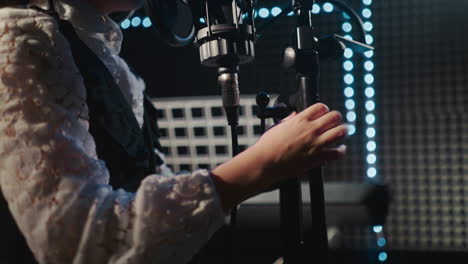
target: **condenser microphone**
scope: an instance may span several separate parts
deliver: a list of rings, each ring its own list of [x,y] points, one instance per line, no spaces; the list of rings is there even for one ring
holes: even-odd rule
[[[239,66],[254,61],[254,43],[256,38],[254,8],[254,0],[145,0],[145,11],[152,21],[153,27],[161,38],[170,46],[177,47],[193,44],[199,51],[201,65],[217,69],[218,75],[218,83],[222,92],[222,102],[226,115],[228,124],[231,128],[232,148],[233,157],[239,153],[239,148],[237,134],[237,128],[239,120],[240,97],[239,84]],[[235,226],[236,208],[232,208],[231,213],[231,226]]]
[[[239,84],[238,77],[239,65],[245,64],[254,60],[254,47],[255,33],[253,23],[248,23],[249,19],[253,14],[249,8],[243,9],[239,6],[238,1],[228,0],[208,0],[204,2],[202,14],[205,23],[205,27],[201,28],[195,37],[195,40],[199,50],[201,64],[207,67],[211,67],[218,68],[218,82],[222,90],[222,100],[228,119],[229,125],[237,125],[238,119],[236,112],[239,105]]]
[[[159,35],[168,45],[177,47],[195,44],[199,51],[201,65],[218,69],[218,82],[222,91],[222,100],[228,119],[228,124],[236,127],[238,122],[239,94],[239,83],[238,79],[239,65],[245,64],[254,60],[254,52],[255,30],[253,4],[253,0],[145,0],[145,9]]]

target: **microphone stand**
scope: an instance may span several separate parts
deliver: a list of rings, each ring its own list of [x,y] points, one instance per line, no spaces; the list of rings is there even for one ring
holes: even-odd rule
[[[301,94],[303,109],[318,102],[319,102],[319,81],[320,71],[318,47],[318,42],[313,27],[311,14],[312,6],[315,1],[299,0],[293,0],[294,5],[299,4],[301,8],[297,8],[298,22],[296,33],[296,42],[298,53],[298,59],[296,63],[296,70],[299,83],[299,90]],[[305,240],[306,252],[318,260],[322,263],[329,263],[327,229],[326,225],[323,175],[323,169],[320,167],[312,170],[309,174],[310,202],[312,218],[311,228],[306,236],[307,240]]]
[[[199,30],[195,39],[200,52],[200,60],[202,65],[208,67],[217,68],[218,74],[218,83],[221,89],[222,102],[226,115],[228,124],[231,129],[232,151],[232,157],[236,156],[240,151],[238,141],[238,134],[237,130],[239,121],[240,95],[239,86],[239,69],[240,65],[249,63],[254,60],[254,51],[255,29],[253,4],[253,0],[247,1],[244,8],[248,15],[245,22],[242,18],[242,11],[238,6],[238,2],[233,0],[215,1],[211,3],[212,0],[204,0],[206,27]],[[234,262],[235,235],[237,212],[237,207],[231,209],[230,220],[230,225],[227,229],[227,241],[230,245],[231,252],[227,253],[231,255],[230,262]],[[221,19],[215,13],[222,13],[225,17]]]
[[[292,0],[292,8],[283,11],[281,16],[294,11],[297,22],[293,41],[295,45],[285,48],[283,55],[283,68],[295,70],[298,87],[293,94],[282,95],[277,99],[284,106],[268,107],[269,99],[267,93],[258,93],[257,102],[260,112],[258,116],[262,121],[262,130],[265,130],[264,118],[273,118],[279,121],[293,111],[301,111],[314,104],[319,102],[319,86],[320,68],[319,51],[322,58],[337,58],[342,56],[346,45],[359,53],[375,49],[361,42],[350,40],[335,34],[323,37],[319,41],[315,35],[312,22],[311,11],[315,0]],[[322,167],[311,170],[308,174],[308,179],[310,191],[310,206],[312,216],[311,227],[303,237],[303,230],[301,182],[297,177],[280,185],[280,203],[281,235],[284,251],[283,255],[284,263],[288,264],[305,263],[329,263],[329,251],[325,212],[324,185]],[[361,39],[366,39],[362,21],[357,13],[345,3],[339,0],[329,0],[350,15],[360,27]],[[264,30],[273,21],[263,26]]]
[[[227,122],[231,129],[232,155],[233,157],[240,153],[238,139],[237,126],[238,128],[239,115],[240,101],[239,97],[240,93],[239,91],[238,72],[238,63],[236,59],[232,59],[229,64],[225,65],[227,67],[218,67],[218,83],[221,89],[222,93],[222,97],[223,107],[226,114]],[[231,210],[231,227],[236,227],[236,218],[237,212],[236,208]]]
[[[322,263],[328,263],[328,244],[325,215],[324,187],[323,182],[322,168],[317,168],[310,171],[308,177],[310,192],[310,199],[312,218],[311,228],[306,235],[306,241],[304,241],[302,226],[302,206],[301,183],[300,178],[295,178],[283,184],[280,188],[281,232],[285,248],[284,259],[286,264],[311,263],[312,257]],[[319,101],[319,79],[320,71],[318,47],[318,41],[313,30],[311,9],[315,1],[305,0],[292,0],[293,7],[297,18],[297,24],[295,34],[295,47],[285,48],[283,63],[286,68],[295,68],[298,87],[295,104],[296,110],[301,111]]]

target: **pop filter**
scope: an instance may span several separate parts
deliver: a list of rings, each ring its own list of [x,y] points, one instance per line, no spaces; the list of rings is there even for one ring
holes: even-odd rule
[[[152,22],[154,28],[159,36],[169,45],[175,47],[179,47],[188,45],[193,42],[195,34],[195,29],[193,19],[192,11],[188,0],[145,0],[145,10]]]

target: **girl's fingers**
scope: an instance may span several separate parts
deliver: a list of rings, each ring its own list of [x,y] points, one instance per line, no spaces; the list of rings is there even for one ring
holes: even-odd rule
[[[312,121],[313,121],[324,115],[330,111],[328,107],[324,104],[320,103],[318,103],[309,107],[300,113],[300,115],[304,116],[307,120]]]
[[[337,111],[332,111],[322,116],[316,120],[314,121],[314,125],[316,128],[315,135],[320,135],[324,133],[326,131],[333,128],[342,123],[342,115]]]
[[[347,135],[347,126],[346,124],[342,124],[326,131],[317,138],[316,141],[317,146],[324,148],[325,148],[333,144],[346,137]]]

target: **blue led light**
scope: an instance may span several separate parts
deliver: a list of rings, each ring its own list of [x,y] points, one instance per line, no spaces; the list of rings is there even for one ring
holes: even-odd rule
[[[375,137],[376,133],[376,132],[375,128],[371,127],[369,127],[368,129],[367,127],[366,134],[368,138],[372,138]]]
[[[347,34],[348,35],[344,35],[344,38],[351,40],[353,40],[353,37],[351,35]]]
[[[375,233],[379,233],[383,231],[383,226],[381,225],[375,225],[374,227],[373,225],[373,230]]]
[[[348,131],[348,135],[354,135],[356,133],[356,129],[355,125],[348,125],[347,128]]]
[[[373,70],[375,66],[373,62],[371,61],[367,61],[364,63],[364,67],[367,71],[371,71]]]
[[[334,7],[331,3],[327,2],[323,4],[323,8],[325,12],[329,12],[328,13],[333,11]]]
[[[353,83],[354,81],[354,76],[351,74],[346,74],[344,77],[344,82],[349,85]]]
[[[367,5],[371,5],[372,4],[372,0],[363,0],[363,2],[362,0],[363,4]]]
[[[344,95],[349,98],[353,96],[354,94],[354,89],[352,87],[348,87],[344,89]]]
[[[370,100],[365,103],[365,107],[367,111],[373,111],[375,108],[375,102]]]
[[[369,125],[373,125],[375,123],[376,119],[375,115],[373,114],[367,114],[365,119],[367,124]]]
[[[372,15],[372,11],[370,9],[366,8],[365,7],[362,11],[362,14],[364,18],[370,18]]]
[[[367,163],[370,164],[375,164],[377,159],[376,155],[374,154],[369,154],[367,157]]]
[[[128,29],[130,27],[131,23],[129,19],[125,19],[121,24],[121,28],[124,29]]]
[[[373,24],[370,22],[368,21],[364,23],[364,29],[367,31],[372,31],[373,27]]]
[[[320,12],[321,8],[320,7],[318,4],[313,4],[312,13],[315,14],[321,13]]]
[[[354,53],[353,52],[350,48],[346,48],[344,52],[344,57],[349,59],[352,58]]]
[[[152,24],[152,23],[149,17],[145,17],[142,22],[143,27],[147,28],[151,26]]]
[[[349,33],[347,32],[351,32],[352,28],[352,25],[348,22],[346,22],[342,24],[342,27],[343,31]]]
[[[206,23],[205,18],[204,19],[203,17],[199,19],[200,24],[201,23],[204,24]]]
[[[366,74],[364,78],[365,82],[370,85],[371,84],[373,83],[375,79],[374,78],[373,74]]]
[[[136,27],[140,26],[141,22],[141,18],[140,18],[136,16],[137,17],[133,17],[131,21],[131,25],[134,27]]]
[[[275,17],[279,15],[282,11],[282,9],[278,7],[273,7],[271,10],[271,15]]]
[[[345,101],[345,107],[349,110],[351,110],[355,108],[355,101],[351,99],[349,99]]]
[[[286,15],[289,16],[293,16],[295,14],[293,13],[295,12],[291,11]]]
[[[375,141],[370,141],[366,144],[368,145],[366,146],[368,151],[374,151],[376,150],[376,146],[377,146]]]
[[[368,34],[366,36],[366,43],[368,44],[372,44],[374,40],[372,36]]]
[[[379,259],[379,261],[383,262],[387,260],[387,253],[383,252],[381,252],[378,257]]]
[[[348,122],[353,122],[355,121],[357,117],[355,112],[349,112],[346,114],[346,118]]]
[[[375,91],[373,87],[367,87],[365,90],[365,94],[368,98],[372,98],[375,94]]]
[[[374,178],[377,174],[377,170],[373,167],[369,167],[371,168],[368,168],[367,172],[367,176],[370,178]]]
[[[270,14],[269,10],[266,8],[261,8],[260,10],[259,8],[258,15],[262,18],[267,18]]]
[[[384,247],[386,244],[386,239],[384,237],[380,237],[379,239],[378,237],[377,244],[379,247]]]
[[[372,58],[374,54],[374,51],[370,50],[372,51],[368,51],[364,52],[364,55],[368,58]]]
[[[353,70],[354,66],[354,64],[350,61],[348,60],[343,63],[343,67],[346,71],[350,71]]]

